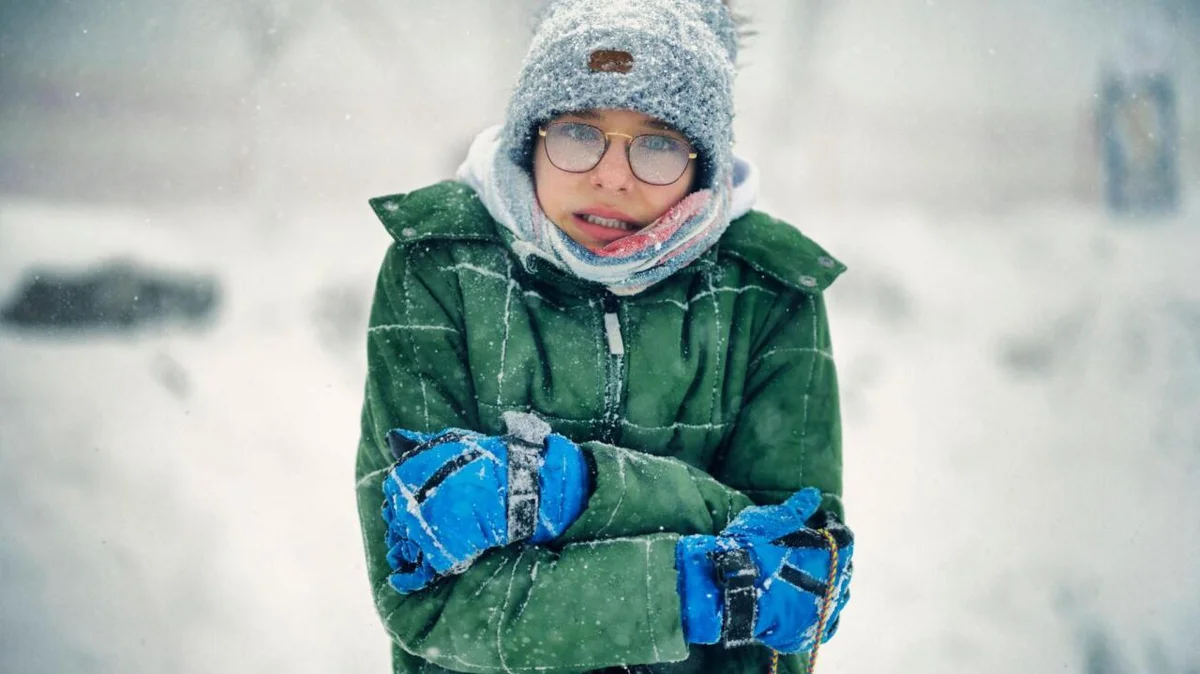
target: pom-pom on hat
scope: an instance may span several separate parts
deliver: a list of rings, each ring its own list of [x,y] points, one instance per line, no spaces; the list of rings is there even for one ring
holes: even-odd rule
[[[732,165],[733,83],[737,51],[736,28],[727,8],[720,0],[553,0],[545,7],[509,104],[501,141],[512,160],[524,167],[532,167],[532,154],[538,126],[559,115],[590,109],[632,109],[666,122],[687,136],[700,154],[699,189],[716,187],[728,180]]]

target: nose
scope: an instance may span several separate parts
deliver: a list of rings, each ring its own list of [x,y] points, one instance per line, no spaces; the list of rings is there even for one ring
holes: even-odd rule
[[[591,173],[591,181],[594,186],[603,189],[619,191],[626,191],[631,188],[635,179],[628,162],[625,144],[630,140],[622,134],[610,134],[610,141],[609,146],[600,161]]]

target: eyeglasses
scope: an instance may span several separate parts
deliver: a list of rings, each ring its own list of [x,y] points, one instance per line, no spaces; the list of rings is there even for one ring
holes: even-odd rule
[[[573,173],[584,173],[596,167],[608,149],[611,136],[620,136],[628,139],[625,150],[631,171],[640,181],[657,186],[673,184],[683,176],[689,163],[698,156],[689,143],[679,138],[661,134],[644,134],[635,136],[614,132],[606,132],[592,125],[576,122],[553,122],[539,129],[539,135],[543,138],[546,155],[552,165],[561,170]]]

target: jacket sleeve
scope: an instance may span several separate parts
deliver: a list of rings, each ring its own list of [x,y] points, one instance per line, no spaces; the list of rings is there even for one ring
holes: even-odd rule
[[[582,445],[594,469],[593,491],[582,515],[552,546],[511,546],[486,553],[465,572],[410,595],[399,595],[388,585],[381,484],[393,462],[384,436],[395,426],[431,432],[449,426],[482,429],[466,359],[460,294],[445,248],[395,245],[389,249],[379,275],[368,334],[368,370],[357,464],[357,498],[368,571],[376,606],[393,640],[403,651],[452,670],[478,672],[533,670],[576,671],[615,665],[683,660],[689,654],[681,629],[674,563],[675,544],[681,534],[718,532],[751,500],[681,461],[646,455],[597,442]],[[600,631],[605,638],[586,638]]]
[[[842,482],[841,426],[838,387],[824,297],[793,290],[781,293],[754,344],[748,361],[745,399],[726,444],[712,468],[712,475],[721,482],[743,492],[758,504],[779,503],[803,487],[818,487],[824,495],[822,507],[844,518],[841,496]]]

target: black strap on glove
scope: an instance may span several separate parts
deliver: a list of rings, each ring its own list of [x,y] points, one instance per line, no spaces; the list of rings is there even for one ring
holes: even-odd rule
[[[727,649],[749,644],[754,641],[754,628],[757,616],[757,600],[754,585],[758,570],[747,551],[740,548],[720,548],[710,554],[715,566],[718,584],[723,588],[724,610],[722,632],[722,643]]]
[[[508,445],[508,476],[507,521],[509,541],[514,542],[532,537],[536,531],[538,511],[540,506],[539,469],[543,454],[543,446],[530,443],[522,439],[510,436],[506,438]]]
[[[835,514],[825,511],[817,511],[806,523],[808,528],[795,531],[774,539],[771,544],[795,548],[830,549],[829,541],[821,531],[828,532],[839,549],[852,545],[854,541],[853,533],[838,518]],[[829,590],[827,579],[819,579],[785,562],[779,572],[779,577],[786,582],[804,591],[820,597],[826,596]]]
[[[540,500],[539,472],[545,452],[545,441],[551,430],[549,425],[532,413],[510,411],[502,415],[508,432],[504,437],[508,450],[508,481],[507,522],[509,541],[513,542],[530,538],[536,531]]]
[[[466,437],[464,433],[452,432],[443,433],[423,443],[417,443],[396,432],[392,432],[387,435],[390,449],[397,465],[409,458],[439,445],[459,441]],[[464,452],[442,466],[430,476],[414,495],[415,502],[419,504],[424,502],[431,492],[450,476],[483,454],[477,449],[471,449]]]
[[[829,545],[821,530],[827,531],[833,538],[839,549],[847,547],[854,543],[854,536],[850,529],[843,524],[836,514],[823,510],[819,510],[806,521],[806,528],[791,532],[772,541],[773,545],[795,548],[828,549]]]
[[[456,442],[467,436],[463,433],[451,431],[437,435],[422,443],[417,442],[405,436],[400,432],[393,430],[386,435],[390,451],[396,464],[401,463],[415,455],[434,447],[450,442]]]
[[[536,531],[540,500],[539,473],[545,451],[545,438],[551,432],[550,426],[530,412],[506,412],[503,417],[509,431],[503,438],[507,446],[508,454],[507,522],[509,543],[530,538]],[[413,440],[394,430],[386,436],[396,465],[436,446],[476,436],[454,431],[445,432],[422,443]],[[451,475],[484,454],[480,449],[468,449],[435,471],[417,491],[413,498],[418,504],[423,502],[433,490]]]

